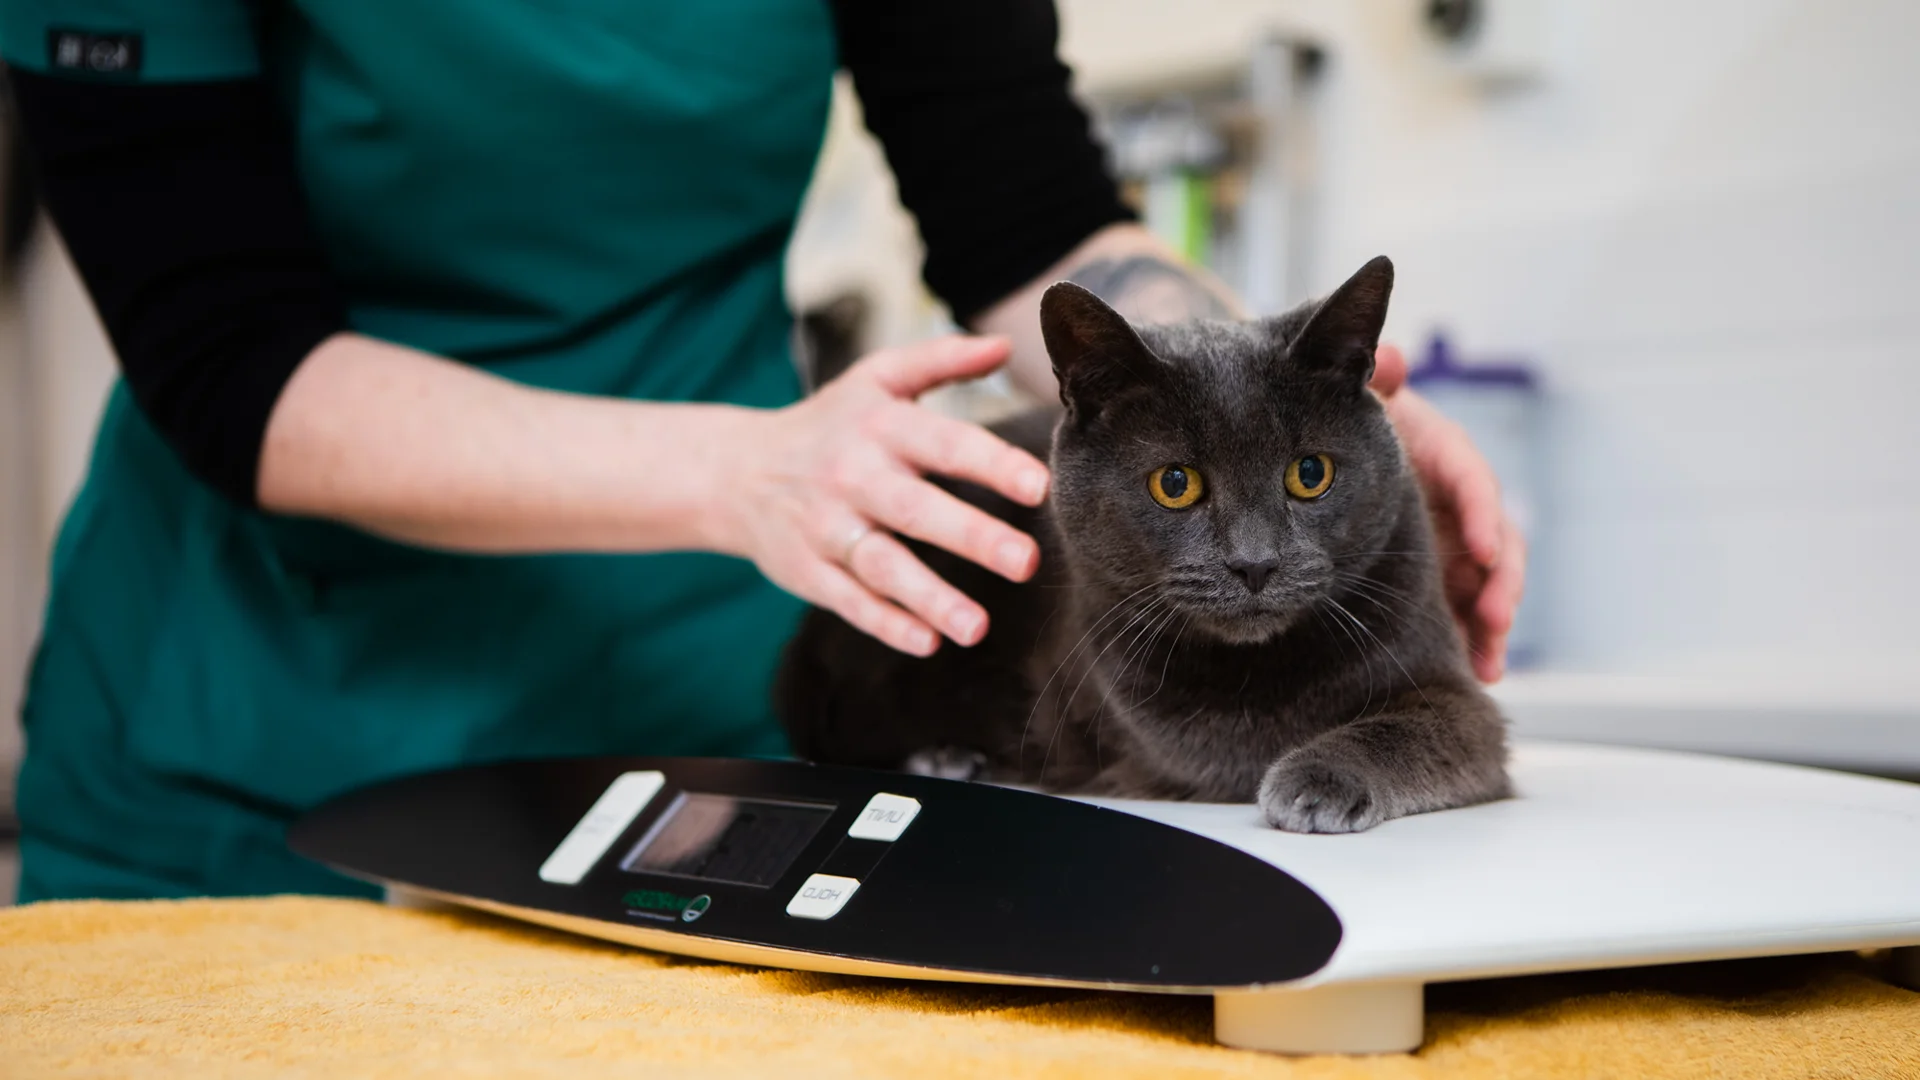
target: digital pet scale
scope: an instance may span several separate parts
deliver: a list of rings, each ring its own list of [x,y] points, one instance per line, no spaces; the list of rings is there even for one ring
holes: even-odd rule
[[[1920,944],[1920,785],[1690,754],[1540,743],[1518,746],[1510,768],[1519,796],[1498,803],[1389,821],[1360,835],[1289,835],[1265,826],[1254,806],[1066,798],[976,783],[789,762],[656,758],[591,758],[478,766],[393,781],[342,796],[303,818],[289,834],[294,850],[344,872],[400,890],[660,952],[792,969],[926,979],[1213,995],[1217,1039],[1232,1046],[1297,1053],[1403,1051],[1421,1043],[1425,982],[1561,970]],[[1920,975],[1920,948],[1893,954],[1906,982]]]

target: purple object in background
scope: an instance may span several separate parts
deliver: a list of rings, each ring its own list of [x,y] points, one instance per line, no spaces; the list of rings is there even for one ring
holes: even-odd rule
[[[1533,368],[1522,361],[1512,361],[1466,365],[1459,360],[1444,334],[1436,332],[1430,336],[1427,347],[1417,366],[1409,369],[1407,382],[1425,395],[1432,386],[1455,385],[1505,387],[1530,393],[1537,391],[1538,380]]]
[[[1472,363],[1462,360],[1441,332],[1431,335],[1424,353],[1408,374],[1408,384],[1467,430],[1500,479],[1503,505],[1529,541],[1530,579],[1536,581],[1544,546],[1539,480],[1542,468],[1538,421],[1541,399],[1540,384],[1535,369],[1523,360],[1511,359]],[[1529,588],[1509,638],[1509,666],[1517,669],[1537,665],[1546,649],[1540,633],[1543,625],[1541,590]]]

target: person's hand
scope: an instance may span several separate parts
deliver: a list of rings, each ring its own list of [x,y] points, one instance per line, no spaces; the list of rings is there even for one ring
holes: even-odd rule
[[[1396,346],[1380,346],[1371,386],[1382,398],[1423,487],[1436,528],[1446,591],[1456,618],[1466,636],[1477,677],[1489,683],[1500,679],[1505,667],[1507,639],[1524,585],[1526,550],[1524,538],[1502,508],[1496,477],[1463,429],[1405,386],[1407,365]]]
[[[1025,581],[1036,569],[1040,551],[1034,539],[925,481],[922,472],[972,481],[1025,505],[1038,505],[1046,495],[1050,477],[1044,464],[976,425],[944,416],[914,403],[917,396],[939,385],[986,374],[1006,361],[1010,347],[1005,339],[950,337],[868,355],[813,395],[785,409],[751,415],[713,497],[720,528],[715,547],[751,559],[773,583],[844,618],[853,626],[904,652],[925,656],[937,649],[939,633],[964,646],[978,642],[987,630],[986,610],[933,573],[894,534],[911,537],[958,554],[1015,581]]]

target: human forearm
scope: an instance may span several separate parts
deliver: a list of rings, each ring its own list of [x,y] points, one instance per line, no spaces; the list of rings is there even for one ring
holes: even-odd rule
[[[342,521],[391,538],[438,548],[491,553],[546,551],[656,551],[718,547],[710,505],[727,452],[752,422],[753,412],[724,405],[647,403],[595,398],[530,388],[430,354],[347,333],[329,338],[298,367],[271,413],[261,453],[257,494],[264,509]]]
[[[1014,344],[1010,372],[1020,387],[1037,396],[1050,399],[1056,392],[1053,371],[1040,336],[1039,298],[1049,285],[1065,279],[1080,284],[1134,322],[1173,322],[1193,318],[1240,318],[1247,314],[1238,299],[1209,272],[1187,265],[1165,244],[1142,226],[1122,222],[1095,232],[1041,275],[987,310],[973,322],[976,330],[1008,337]]]
[[[327,518],[424,546],[479,552],[707,550],[749,558],[775,583],[903,650],[925,655],[937,647],[937,633],[970,645],[986,633],[987,612],[927,569],[899,538],[935,544],[1020,581],[1031,574],[1039,558],[1035,541],[920,478],[926,471],[968,480],[1030,505],[1045,497],[1046,468],[983,429],[924,410],[912,400],[942,382],[981,376],[1003,362],[1007,346],[996,340],[950,338],[870,355],[810,398],[779,410],[603,399],[528,388],[435,356],[345,333],[326,341],[299,366],[274,408],[261,457],[258,501],[271,511]]]

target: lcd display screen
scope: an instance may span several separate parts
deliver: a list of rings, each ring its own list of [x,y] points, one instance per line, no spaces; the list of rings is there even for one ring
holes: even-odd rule
[[[775,885],[833,813],[835,805],[750,799],[718,794],[682,792],[621,862],[622,869],[634,873],[658,874],[766,888]]]

